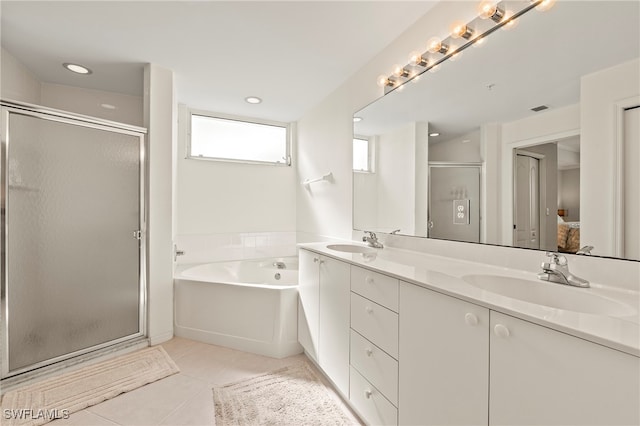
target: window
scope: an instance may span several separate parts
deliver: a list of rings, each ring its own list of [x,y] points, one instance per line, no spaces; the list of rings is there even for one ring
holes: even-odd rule
[[[370,141],[366,139],[360,138],[353,138],[353,170],[359,172],[366,172],[373,173],[372,160],[372,153]]]
[[[290,165],[289,144],[289,128],[287,124],[240,118],[232,118],[219,115],[211,115],[191,111],[190,117],[190,134],[188,150],[188,158],[210,159],[226,161],[249,162],[271,164]]]

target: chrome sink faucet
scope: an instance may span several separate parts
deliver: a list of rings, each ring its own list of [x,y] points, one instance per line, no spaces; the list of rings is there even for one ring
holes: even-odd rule
[[[379,248],[381,248],[380,249],[384,247],[382,243],[378,241],[377,237],[375,233],[371,231],[365,231],[364,230],[365,234],[369,234],[369,236],[365,235],[362,239],[363,242],[367,242],[370,247]]]
[[[549,262],[544,262],[541,264],[543,271],[537,275],[538,279],[562,284],[584,288],[591,287],[588,281],[576,276],[569,272],[568,265],[568,261],[565,256],[552,252],[547,252],[546,256],[550,258]]]

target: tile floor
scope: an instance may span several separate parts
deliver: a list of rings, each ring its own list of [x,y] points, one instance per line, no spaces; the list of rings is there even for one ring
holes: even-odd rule
[[[179,367],[181,372],[73,414],[67,419],[57,420],[48,424],[53,426],[72,425],[215,425],[213,406],[212,387],[244,379],[280,368],[296,362],[306,356],[302,354],[282,359],[276,359],[176,337],[162,345]],[[334,391],[335,398],[345,405]]]

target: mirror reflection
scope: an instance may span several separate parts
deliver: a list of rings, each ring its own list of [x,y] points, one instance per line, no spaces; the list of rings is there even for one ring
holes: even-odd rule
[[[640,29],[640,3],[621,1],[558,2],[547,12],[532,10],[519,17],[514,28],[494,31],[479,47],[473,46],[438,66],[437,72],[429,71],[396,89],[355,114],[354,129],[353,229],[426,237],[633,259],[639,260],[640,177],[636,170],[640,157]]]

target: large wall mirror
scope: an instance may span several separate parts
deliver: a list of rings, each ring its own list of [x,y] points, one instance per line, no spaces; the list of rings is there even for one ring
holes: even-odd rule
[[[482,44],[471,46],[438,66],[437,72],[429,71],[409,81],[354,114],[354,124],[353,228],[360,230],[575,253],[581,249],[594,255],[640,260],[640,71],[640,1],[559,1],[545,13],[532,9],[521,15],[511,29],[505,26],[487,36]]]

